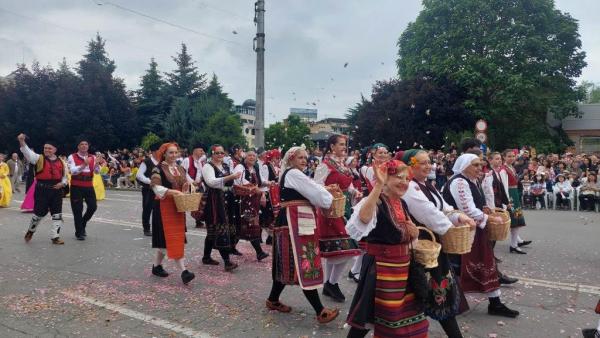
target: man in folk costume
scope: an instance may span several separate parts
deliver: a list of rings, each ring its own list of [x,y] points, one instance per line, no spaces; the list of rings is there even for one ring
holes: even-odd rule
[[[159,164],[159,160],[156,157],[156,152],[161,145],[160,142],[155,142],[149,146],[150,153],[141,164],[136,175],[136,179],[142,184],[142,219],[143,231],[145,236],[152,236],[150,225],[150,221],[154,205],[155,195],[151,187],[151,177],[153,169]]]
[[[67,163],[71,174],[70,203],[74,218],[75,228],[75,237],[79,240],[85,240],[87,235],[86,230],[87,224],[97,209],[97,204],[96,195],[93,186],[93,179],[96,168],[96,160],[95,156],[88,153],[89,149],[89,143],[83,139],[78,145],[78,150],[76,153],[69,155]],[[83,215],[83,205],[85,201],[86,207],[86,211]]]
[[[465,213],[476,222],[477,226],[471,252],[460,256],[460,263],[454,262],[460,264],[460,275],[461,285],[465,293],[473,292],[486,294],[489,300],[488,314],[516,318],[520,313],[509,308],[500,301],[500,283],[492,247],[485,229],[488,222],[501,223],[501,216],[489,216],[483,212],[486,203],[485,195],[478,180],[482,170],[482,162],[478,156],[473,154],[463,154],[456,161],[453,168],[454,176],[447,182],[443,192],[444,199],[457,209]]]
[[[346,272],[346,264],[361,253],[358,243],[348,235],[345,229],[345,220],[344,215],[336,218],[327,217],[322,213],[320,213],[318,229],[320,249],[325,262],[325,281],[323,294],[339,302],[344,302],[346,298],[339,287],[339,281]],[[317,168],[314,179],[316,183],[326,186],[337,185],[346,197],[347,215],[349,210],[351,196],[362,197],[362,193],[352,185],[353,179],[352,172],[345,164],[345,159],[347,155],[347,137],[342,135],[332,135],[327,142],[327,153],[322,162]]]
[[[202,185],[202,168],[206,162],[205,151],[203,145],[198,144],[193,147],[191,155],[183,159],[181,165],[186,170],[186,174],[189,181],[193,181],[195,186],[200,189]],[[196,227],[198,228],[202,226],[203,218],[203,214],[204,200],[201,200],[200,203],[199,210],[191,213],[196,222]]]
[[[423,150],[412,149],[404,152],[402,158],[405,163],[409,163],[410,171],[412,177],[406,193],[402,198],[406,203],[413,220],[419,225],[427,227],[436,234],[436,238],[440,243],[440,236],[444,235],[452,226],[469,225],[475,231],[476,222],[465,214],[457,212],[442,197],[435,187],[426,179],[431,170],[431,161],[427,152]],[[427,298],[423,300],[426,314],[432,318],[439,321],[447,336],[451,338],[459,338],[463,337],[455,316],[467,309],[459,309],[463,296],[456,276],[450,265],[449,254],[441,252],[438,257],[438,266],[427,270],[429,281],[430,291]]]
[[[62,206],[63,190],[67,185],[67,165],[56,156],[57,149],[53,142],[47,141],[44,145],[43,155],[36,154],[27,145],[25,141],[26,136],[23,133],[18,136],[21,151],[28,162],[35,165],[36,177],[37,183],[34,198],[34,213],[28,230],[25,236],[25,241],[29,243],[42,218],[50,211],[52,219],[52,224],[50,236],[52,243],[60,245],[64,243],[59,234],[63,222],[62,215]]]
[[[317,321],[322,324],[330,322],[339,315],[339,310],[326,308],[322,304],[317,289],[323,285],[323,271],[317,233],[317,215],[316,208],[329,208],[334,197],[323,187],[317,184],[302,172],[306,169],[308,156],[304,147],[292,147],[286,153],[282,162],[280,182],[282,210],[279,214],[274,226],[273,236],[272,287],[266,305],[268,309],[286,313],[291,312],[292,308],[280,302],[280,296],[286,285],[300,285],[304,295],[315,311]]]

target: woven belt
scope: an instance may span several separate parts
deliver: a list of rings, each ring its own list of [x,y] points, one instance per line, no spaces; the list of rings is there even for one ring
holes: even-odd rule
[[[312,204],[309,201],[305,200],[294,200],[290,201],[282,201],[281,203],[281,207],[284,208],[288,207],[289,206],[311,206],[312,208]]]
[[[404,256],[409,255],[409,245],[405,244],[398,244],[394,245],[382,244],[366,243],[366,251],[368,255],[375,256],[382,256],[386,257],[393,256]]]
[[[71,181],[72,180],[76,181],[89,182],[93,181],[93,176],[75,175],[71,177]]]

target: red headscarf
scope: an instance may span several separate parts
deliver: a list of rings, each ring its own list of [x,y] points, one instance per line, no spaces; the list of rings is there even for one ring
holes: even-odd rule
[[[156,159],[160,161],[163,161],[164,159],[164,155],[169,147],[174,146],[178,149],[179,149],[179,145],[175,142],[169,142],[167,143],[163,143],[160,147],[156,152]]]

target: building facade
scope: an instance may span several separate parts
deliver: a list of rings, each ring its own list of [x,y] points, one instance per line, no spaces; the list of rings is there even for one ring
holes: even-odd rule
[[[327,118],[317,122],[309,123],[309,127],[311,131],[311,134],[316,134],[321,132],[325,132],[337,134],[348,134],[349,128],[348,123],[346,119],[338,118]]]
[[[255,110],[256,104],[255,100],[251,99],[247,99],[242,105],[237,105],[234,107],[235,111],[240,117],[242,125],[242,132],[244,136],[249,147],[255,147],[255,132],[256,112]]]
[[[567,117],[562,120],[562,128],[569,137],[574,143],[577,152],[589,153],[600,152],[600,104],[580,104],[578,108],[579,112],[579,116],[571,116]]]
[[[300,119],[304,122],[316,122],[318,117],[318,111],[317,109],[295,108],[290,108],[290,111],[289,116],[294,115],[300,117]]]

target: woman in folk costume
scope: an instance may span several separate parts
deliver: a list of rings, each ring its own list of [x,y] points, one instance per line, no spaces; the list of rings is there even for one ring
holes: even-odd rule
[[[268,189],[266,197],[266,204],[261,207],[260,221],[262,226],[267,229],[268,236],[266,240],[267,245],[272,245],[272,226],[276,219],[280,210],[280,191],[278,181],[279,183],[279,163],[281,159],[281,152],[277,149],[272,149],[265,153],[263,166],[261,166],[261,177],[263,181],[268,182]]]
[[[207,234],[204,245],[204,254],[202,260],[203,264],[208,265],[220,265],[217,261],[211,258],[211,253],[213,248],[217,248],[225,264],[225,271],[233,271],[238,265],[230,261],[230,255],[236,240],[236,226],[231,222],[234,205],[234,199],[232,188],[235,179],[240,178],[242,173],[232,174],[229,166],[224,161],[225,154],[223,146],[214,144],[211,148],[211,156],[210,160],[202,169],[202,176],[207,187],[207,193],[206,203],[204,211],[204,218],[207,230]]]
[[[12,199],[12,187],[9,176],[9,167],[5,161],[5,155],[0,153],[0,207],[8,207]]]
[[[515,153],[510,149],[503,152],[504,163],[503,170],[506,174],[501,173],[502,175],[506,175],[508,187],[508,192],[510,204],[510,208],[509,208],[511,219],[511,238],[510,253],[525,253],[518,248],[528,245],[533,242],[529,240],[525,241],[519,236],[520,229],[526,225],[522,210],[521,199],[521,193],[518,188],[518,175],[513,165],[516,159]]]
[[[267,308],[285,313],[292,311],[290,307],[280,302],[279,298],[286,285],[299,284],[305,296],[315,311],[318,323],[326,323],[335,319],[339,315],[339,310],[326,308],[322,305],[317,289],[323,285],[323,272],[317,232],[317,215],[316,208],[329,208],[334,197],[324,188],[316,183],[303,173],[307,165],[307,153],[304,147],[292,147],[286,153],[282,162],[280,183],[282,209],[275,223],[273,234],[273,257],[272,274],[273,282],[270,294],[266,303]]]
[[[320,249],[325,262],[325,281],[323,294],[339,302],[345,302],[345,297],[339,287],[339,282],[346,271],[346,265],[353,257],[362,254],[357,242],[348,236],[345,229],[345,217],[329,218],[319,212],[318,232]],[[362,193],[352,185],[353,178],[351,170],[345,165],[347,138],[342,135],[333,135],[328,139],[327,148],[327,153],[322,162],[317,168],[314,179],[316,183],[326,186],[337,185],[344,193],[347,200],[346,205],[350,204],[349,200],[351,196],[362,197]]]
[[[380,143],[375,143],[369,150],[372,155],[371,163],[367,166],[363,166],[361,169],[361,174],[364,180],[368,190],[370,192],[373,188],[375,182],[375,178],[373,166],[379,165],[389,160],[390,156],[388,147],[384,144]]]
[[[460,256],[460,263],[454,260],[454,264],[460,264],[460,278],[462,290],[466,293],[473,292],[486,294],[489,300],[488,314],[514,318],[518,316],[519,312],[508,308],[500,300],[500,284],[492,247],[485,228],[488,222],[501,223],[501,216],[488,216],[483,212],[486,202],[484,193],[478,179],[482,169],[482,163],[479,157],[473,154],[463,154],[456,161],[453,168],[454,176],[447,182],[443,192],[443,198],[455,208],[463,212],[475,221],[477,227],[471,252]]]
[[[182,195],[184,191],[188,191],[192,182],[187,180],[185,169],[176,163],[179,153],[179,146],[175,143],[164,143],[157,152],[157,157],[161,162],[153,169],[151,179],[151,187],[156,196],[152,214],[152,247],[157,249],[152,272],[155,276],[165,277],[169,275],[164,269],[162,265],[166,250],[167,257],[174,260],[182,271],[181,276],[183,283],[188,284],[196,276],[185,267],[184,248],[186,241],[186,221],[184,212],[178,212],[174,200],[174,196]]]
[[[262,231],[259,221],[260,202],[262,195],[260,188],[262,185],[262,180],[259,172],[259,168],[256,164],[257,155],[254,150],[249,150],[240,164],[235,167],[233,173],[242,175],[239,178],[234,180],[234,186],[242,187],[249,195],[236,196],[235,202],[236,224],[239,238],[248,240],[256,251],[257,259],[259,262],[270,255],[266,254],[260,246]]]
[[[24,199],[20,207],[21,211],[26,213],[29,212],[33,212],[34,208],[34,202],[35,188],[37,181],[34,179],[32,183],[27,191]]]
[[[403,198],[413,219],[419,225],[427,227],[436,234],[436,238],[440,243],[440,236],[445,234],[452,226],[469,225],[475,230],[475,221],[464,214],[455,212],[453,207],[448,204],[433,185],[426,179],[431,170],[431,161],[426,151],[412,149],[404,152],[403,160],[409,164],[412,177],[406,193]],[[439,321],[447,336],[451,338],[463,337],[455,317],[459,313],[459,306],[462,299],[462,292],[458,283],[458,279],[450,265],[449,255],[441,252],[438,257],[438,267],[427,270],[429,279],[429,290],[428,297],[424,301],[425,313],[432,318]]]
[[[419,231],[411,221],[406,205],[401,199],[408,188],[408,167],[400,161],[393,160],[374,167],[376,182],[371,193],[354,207],[354,211],[346,226],[347,231],[356,240],[364,239],[366,243],[366,254],[364,255],[360,279],[350,310],[347,321],[351,327],[348,337],[353,338],[366,336],[370,327],[374,326],[374,337],[427,337],[429,324],[423,311],[423,304],[415,298],[415,294],[407,291],[410,260],[410,243],[418,238]]]

